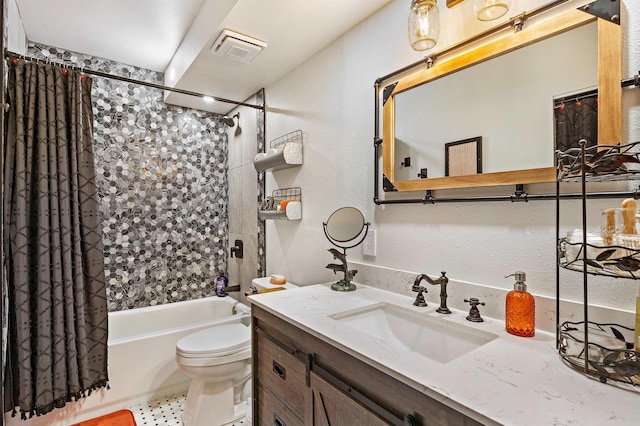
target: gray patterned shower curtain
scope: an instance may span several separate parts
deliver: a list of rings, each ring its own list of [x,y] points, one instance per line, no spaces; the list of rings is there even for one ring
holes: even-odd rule
[[[91,79],[74,71],[43,63],[13,60],[8,63],[8,101],[10,105],[5,133],[6,145],[4,178],[5,276],[8,293],[8,339],[4,385],[5,395],[5,410],[19,410],[23,419],[28,415],[43,414],[107,385],[107,310],[103,247],[98,214],[92,143]]]

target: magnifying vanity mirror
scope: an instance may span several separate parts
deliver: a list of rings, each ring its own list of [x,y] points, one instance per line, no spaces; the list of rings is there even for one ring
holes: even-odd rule
[[[327,221],[323,223],[323,227],[325,235],[330,242],[335,246],[343,250],[341,252],[333,248],[328,250],[340,263],[332,263],[325,266],[335,273],[340,272],[344,273],[344,278],[333,284],[330,289],[337,291],[353,291],[357,288],[351,281],[357,272],[357,270],[349,270],[347,265],[346,256],[346,250],[360,245],[366,237],[370,223],[366,222],[362,213],[357,209],[353,207],[343,207],[333,212]]]
[[[505,30],[502,36],[471,50],[443,60],[437,59],[432,67],[420,70],[386,86],[383,95],[383,171],[388,187],[400,191],[430,190],[548,182],[555,181],[554,152],[554,99],[560,97],[567,99],[597,89],[598,144],[619,144],[621,137],[621,36],[620,26],[578,10],[568,10],[548,19],[529,23],[520,31]]]

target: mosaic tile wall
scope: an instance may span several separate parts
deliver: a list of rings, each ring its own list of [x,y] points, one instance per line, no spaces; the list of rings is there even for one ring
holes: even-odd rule
[[[99,77],[93,77],[94,137],[97,181],[103,230],[109,310],[114,311],[198,298],[214,294],[214,282],[217,274],[227,270],[228,225],[227,202],[227,136],[224,125],[213,114],[164,104],[161,90]],[[161,84],[163,74],[57,48],[30,43],[28,54],[35,57]]]
[[[257,265],[258,263],[257,277],[261,277],[266,276],[266,240],[265,221],[258,218]],[[265,110],[256,110],[257,127],[257,153],[266,152],[265,145]],[[258,172],[258,197],[256,206],[261,206],[265,196],[266,187],[265,178],[265,172]],[[259,105],[265,105],[265,92],[262,88],[256,95],[256,103]]]

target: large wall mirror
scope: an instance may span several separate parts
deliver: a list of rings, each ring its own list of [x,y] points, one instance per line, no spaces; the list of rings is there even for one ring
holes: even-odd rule
[[[598,90],[598,144],[619,144],[621,136],[621,32],[619,26],[578,10],[569,10],[553,17],[533,23],[519,32],[511,32],[472,50],[435,63],[433,67],[421,70],[386,86],[383,109],[383,172],[387,180],[399,191],[427,190],[551,182],[555,180],[554,155],[554,99],[577,97],[588,91]]]

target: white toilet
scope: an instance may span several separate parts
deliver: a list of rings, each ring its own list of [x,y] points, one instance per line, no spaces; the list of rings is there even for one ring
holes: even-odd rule
[[[238,321],[220,324],[188,335],[179,340],[176,345],[176,361],[181,370],[191,379],[183,414],[183,426],[205,426],[220,425],[231,422],[245,416],[247,409],[247,399],[250,394],[251,362],[251,331],[248,318],[238,317]],[[268,278],[255,278],[251,284],[258,289],[273,287]],[[287,283],[284,288],[294,288],[298,286]]]
[[[243,386],[251,376],[251,340],[250,327],[239,321],[238,322],[222,324],[193,333],[179,340],[176,345],[176,360],[181,370],[192,379],[188,392],[183,414],[183,426],[219,425],[233,421],[245,415],[247,405],[240,400]]]

